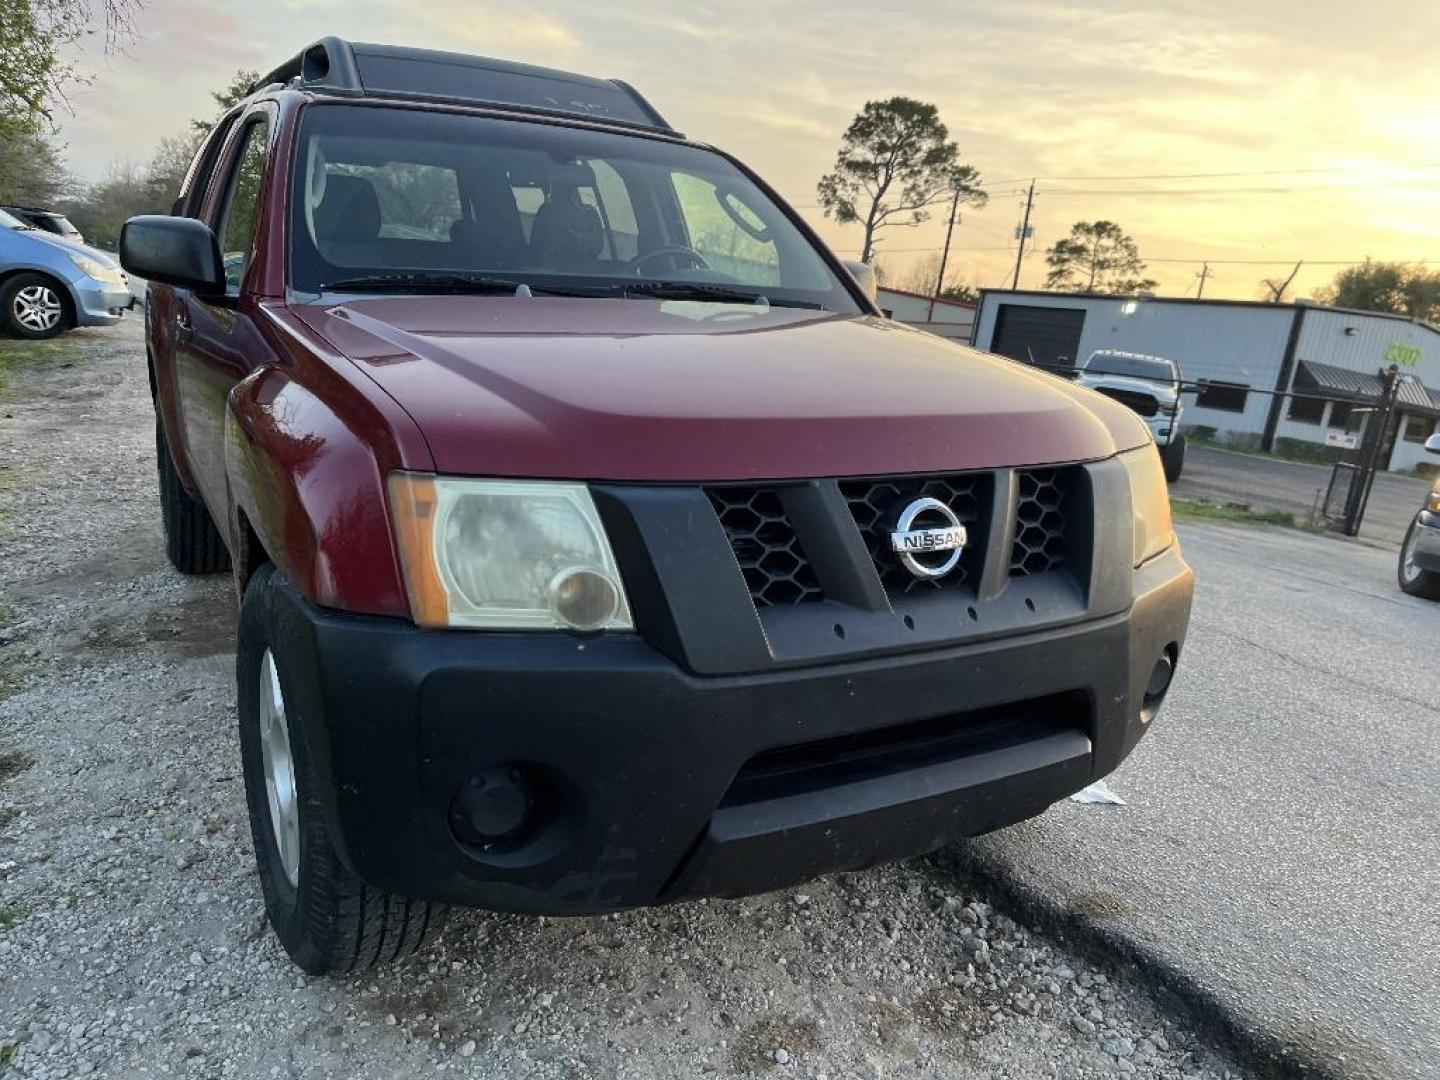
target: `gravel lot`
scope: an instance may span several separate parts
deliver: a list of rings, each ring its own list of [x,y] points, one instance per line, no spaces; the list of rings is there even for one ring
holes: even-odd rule
[[[444,1071],[483,1077],[691,1077],[704,1074],[824,1077],[1229,1077],[1240,1073],[1200,1041],[1183,1016],[1161,1010],[1134,970],[1099,969],[1013,922],[931,860],[823,880],[801,890],[736,902],[705,902],[597,919],[551,920],[458,912],[440,946],[412,962],[351,981],[305,980],[290,965],[264,924],[235,749],[231,643],[235,615],[229,579],[185,580],[164,565],[156,521],[151,425],[139,322],[115,330],[77,332],[46,348],[0,342],[0,589],[0,1072],[22,1076],[397,1077]]]

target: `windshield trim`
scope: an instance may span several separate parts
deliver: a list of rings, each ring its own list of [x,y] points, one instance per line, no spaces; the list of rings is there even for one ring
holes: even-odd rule
[[[853,312],[828,307],[837,314],[883,317],[879,306],[864,291],[844,263],[799,212],[765,180],[742,161],[718,147],[665,130],[611,124],[573,115],[521,112],[493,104],[430,99],[413,101],[395,97],[345,98],[306,93],[291,123],[286,169],[289,187],[293,190],[302,167],[303,129],[307,115],[316,108],[378,108],[428,114],[447,114],[519,125],[536,125],[569,129],[617,139],[640,140],[671,147],[684,147],[717,157],[732,167],[761,193],[791,226],[855,308]],[[284,292],[307,297],[319,296],[318,290],[298,287],[294,280],[295,215],[288,208],[285,215]],[[552,275],[548,283],[544,274],[529,275],[535,285],[565,290],[569,275]],[[597,279],[594,287],[604,291],[626,279]],[[571,281],[569,288],[585,287],[578,281]],[[637,276],[637,284],[652,280]]]

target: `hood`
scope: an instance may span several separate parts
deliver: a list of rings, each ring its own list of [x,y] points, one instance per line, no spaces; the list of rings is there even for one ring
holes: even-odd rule
[[[1123,406],[1058,379],[881,318],[743,305],[628,299],[397,296],[293,307],[292,312],[367,373],[416,420],[440,472],[473,475],[660,481],[712,481],[953,471],[1098,459],[1147,441],[1146,428]]]
[[[90,246],[80,241],[35,227],[24,230],[12,230],[11,236],[31,240],[58,248],[64,252],[82,254],[108,267],[119,269],[120,265],[116,256],[102,250]]]

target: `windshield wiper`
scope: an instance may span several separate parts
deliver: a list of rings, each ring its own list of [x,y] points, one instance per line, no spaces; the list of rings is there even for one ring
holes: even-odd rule
[[[414,291],[492,295],[511,295],[524,298],[536,293],[566,296],[585,296],[589,293],[528,285],[521,281],[498,277],[457,273],[383,273],[340,279],[320,284],[321,291]]]
[[[782,298],[773,300],[763,293],[748,292],[721,285],[679,281],[643,281],[616,287],[624,296],[646,297],[667,300],[690,300],[723,303],[740,303],[753,305],[815,309],[822,309],[822,305],[809,302]]]

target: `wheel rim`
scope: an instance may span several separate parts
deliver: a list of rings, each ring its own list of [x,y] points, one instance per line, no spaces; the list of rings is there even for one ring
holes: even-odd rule
[[[59,323],[63,314],[63,308],[59,297],[49,286],[35,285],[20,289],[12,305],[14,317],[19,324],[29,330],[42,332],[54,329]]]
[[[273,654],[267,649],[262,657],[260,674],[259,705],[261,751],[271,826],[284,873],[292,886],[298,886],[299,858],[299,824],[298,797],[285,702]]]
[[[1421,571],[1415,559],[1415,552],[1418,538],[1413,527],[1402,551],[1401,570],[1404,581],[1413,582],[1418,579]]]

